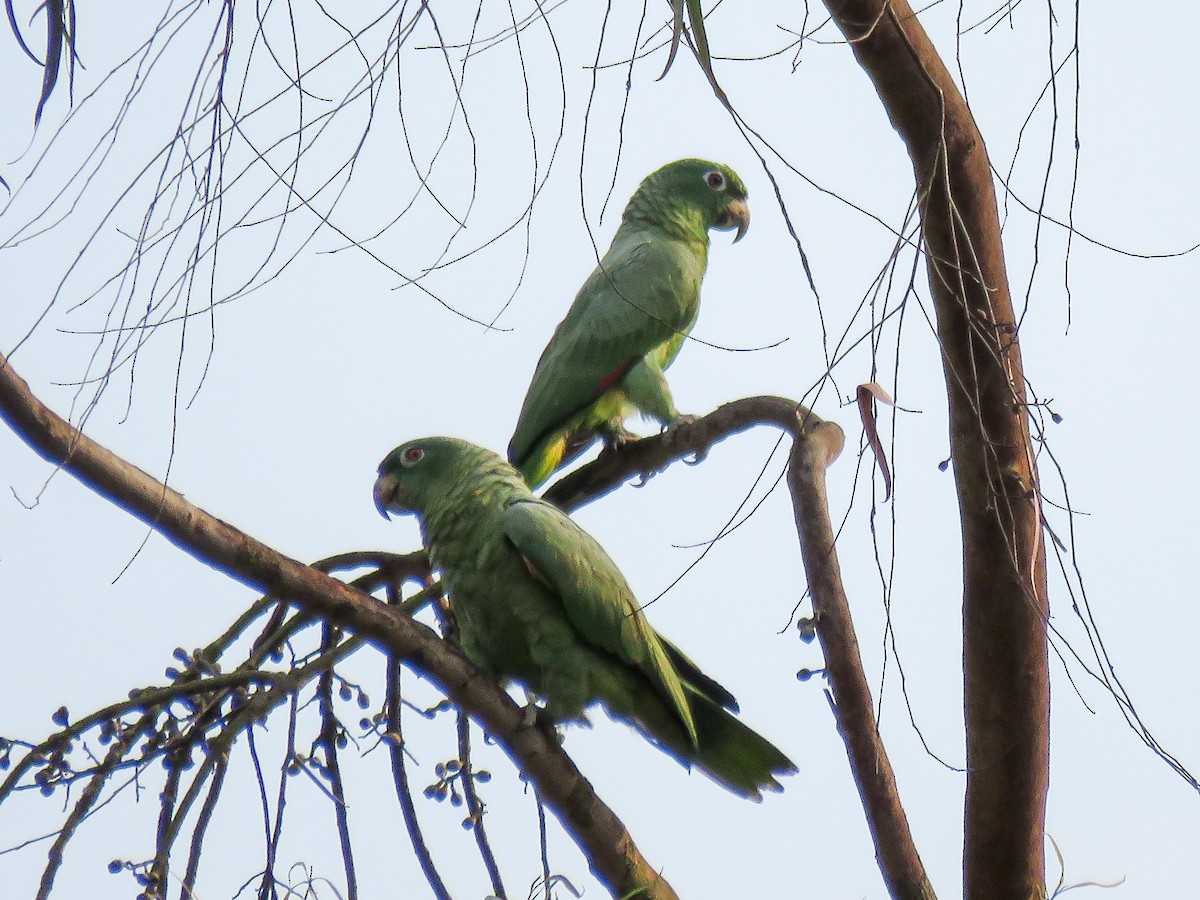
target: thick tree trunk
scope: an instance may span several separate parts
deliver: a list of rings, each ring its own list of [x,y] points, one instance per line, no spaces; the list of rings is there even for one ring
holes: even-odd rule
[[[950,405],[951,444],[964,541],[964,660],[968,774],[965,816],[965,896],[971,899],[1044,897],[1044,817],[1048,775],[1049,694],[1045,621],[1048,609],[1036,474],[1029,435],[1021,360],[1003,256],[993,183],[984,143],[967,105],[906,0],[826,0],[829,9],[876,88],[892,122],[908,147],[919,188],[924,239]]]

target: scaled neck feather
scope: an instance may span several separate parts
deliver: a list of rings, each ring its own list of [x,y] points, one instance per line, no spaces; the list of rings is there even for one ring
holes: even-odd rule
[[[421,517],[421,526],[424,542],[432,549],[432,545],[479,527],[487,528],[486,521],[500,512],[514,499],[531,496],[531,492],[521,476],[509,464],[490,451],[483,451],[463,468],[463,477],[442,484],[437,501],[427,505]]]
[[[674,202],[651,184],[644,184],[631,198],[622,216],[622,227],[651,227],[662,231],[670,237],[686,242],[700,252],[706,251],[709,242],[706,222],[701,211],[690,205]]]

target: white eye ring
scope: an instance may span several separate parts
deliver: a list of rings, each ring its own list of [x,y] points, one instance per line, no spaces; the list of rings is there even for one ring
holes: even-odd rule
[[[425,455],[425,451],[419,447],[413,446],[405,450],[401,456],[401,464],[406,467],[412,467],[421,461]]]
[[[704,178],[707,185],[714,190],[719,191],[724,191],[726,184],[725,176],[719,170],[713,169],[705,173]]]

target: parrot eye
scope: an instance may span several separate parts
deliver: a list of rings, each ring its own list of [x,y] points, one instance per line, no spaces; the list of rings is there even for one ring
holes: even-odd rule
[[[414,446],[406,449],[402,455],[401,460],[402,465],[409,467],[413,466],[420,462],[425,457],[425,451],[419,447]]]
[[[720,191],[724,190],[726,182],[725,177],[721,171],[713,169],[705,174],[704,178],[709,187],[716,191]]]

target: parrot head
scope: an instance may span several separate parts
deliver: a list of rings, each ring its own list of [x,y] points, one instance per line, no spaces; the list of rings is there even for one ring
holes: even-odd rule
[[[396,448],[386,456],[380,465],[373,491],[375,506],[385,518],[390,518],[389,513],[411,514],[420,512],[429,493],[438,489],[438,485],[459,469],[458,457],[462,455],[457,441],[449,438],[431,437],[410,441]]]
[[[734,242],[740,240],[749,229],[750,215],[745,184],[733,169],[723,164],[701,159],[683,159],[665,165],[645,179],[632,200],[631,205],[645,192],[660,195],[699,212],[706,228],[722,230],[738,230]]]
[[[499,478],[524,486],[519,474],[495,453],[458,438],[435,436],[408,441],[390,452],[380,464],[373,491],[375,506],[386,519],[390,513],[422,515],[437,507],[440,500],[463,484],[469,484],[483,477]]]

